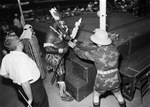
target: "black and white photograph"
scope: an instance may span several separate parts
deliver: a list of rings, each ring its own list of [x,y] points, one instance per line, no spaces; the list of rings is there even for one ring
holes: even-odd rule
[[[150,28],[150,0],[0,0],[0,107],[150,107]]]

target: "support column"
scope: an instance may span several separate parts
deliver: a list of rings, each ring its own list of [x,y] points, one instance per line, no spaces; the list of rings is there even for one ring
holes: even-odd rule
[[[99,22],[100,24],[100,29],[105,30],[106,30],[106,0],[99,0],[99,4],[100,16]]]

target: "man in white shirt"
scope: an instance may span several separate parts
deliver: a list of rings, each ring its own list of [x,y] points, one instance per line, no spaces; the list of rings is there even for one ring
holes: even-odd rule
[[[40,78],[40,72],[35,62],[29,57],[24,53],[22,51],[24,47],[22,43],[19,38],[15,35],[7,37],[4,43],[5,47],[11,52],[3,57],[0,71],[0,75],[1,75],[12,80],[13,82],[23,89],[24,92],[27,97],[27,101],[28,105],[32,105],[32,107],[49,107],[47,95],[41,79]]]

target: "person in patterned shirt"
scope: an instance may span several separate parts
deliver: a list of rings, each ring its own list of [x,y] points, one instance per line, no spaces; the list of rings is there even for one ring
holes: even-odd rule
[[[126,107],[126,104],[124,99],[121,93],[120,88],[121,79],[119,73],[118,67],[118,63],[119,53],[116,47],[112,45],[112,41],[109,37],[107,32],[103,30],[99,29],[95,29],[95,34],[93,34],[90,38],[93,43],[90,43],[84,42],[79,45],[75,42],[70,42],[68,43],[69,45],[80,58],[93,61],[95,65],[97,70],[97,74],[95,80],[93,96],[93,107],[100,107],[100,100],[99,102],[100,95],[104,94],[107,91],[111,91],[114,95],[118,101],[120,107]]]
[[[39,43],[34,31],[32,26],[30,24],[26,24],[24,27],[23,32],[20,37],[20,39],[21,39],[24,46],[23,52],[25,52],[29,57],[35,61],[39,69],[41,74],[41,78],[44,79],[46,78],[47,73],[45,68],[43,56]]]

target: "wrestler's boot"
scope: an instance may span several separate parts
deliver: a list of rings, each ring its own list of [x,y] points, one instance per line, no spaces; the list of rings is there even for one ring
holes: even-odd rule
[[[96,91],[94,89],[93,96],[93,107],[100,107],[100,99],[99,98],[100,94]]]
[[[120,106],[121,107],[126,107],[126,102],[122,95],[122,94],[120,90],[120,89],[116,91],[113,91],[113,93],[118,101],[118,102]]]
[[[120,107],[127,107],[126,104],[125,100],[123,103],[119,102]]]
[[[99,102],[98,104],[93,103],[93,107],[100,107],[100,106]]]
[[[58,84],[59,86],[60,95],[62,100],[65,101],[73,101],[74,99],[66,90],[66,85],[64,81],[63,80],[63,76],[65,75],[61,75],[59,78]]]

